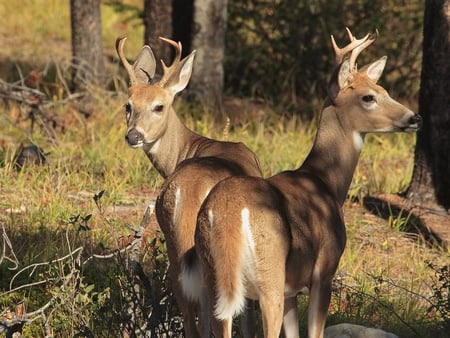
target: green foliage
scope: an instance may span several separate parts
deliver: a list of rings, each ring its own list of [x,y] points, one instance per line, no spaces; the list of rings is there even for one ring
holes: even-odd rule
[[[85,337],[91,335],[94,324],[98,319],[97,313],[104,305],[109,297],[109,288],[105,289],[100,292],[96,291],[95,284],[87,284],[84,277],[76,270],[72,270],[73,274],[66,278],[69,280],[62,286],[49,286],[49,292],[52,297],[52,307],[56,310],[53,310],[48,318],[48,326],[50,326],[57,336],[75,336]]]
[[[344,27],[348,26],[356,36],[361,36],[377,28],[380,32],[380,36],[374,46],[360,57],[360,65],[370,62],[386,54],[389,58],[384,77],[392,88],[391,94],[408,99],[417,98],[419,84],[421,55],[422,23],[424,1],[385,0],[367,1],[343,0],[328,1],[286,0],[280,1],[230,0],[226,43],[225,86],[232,95],[265,97],[276,103],[280,103],[305,117],[311,118],[313,113],[306,103],[319,102],[325,97],[327,83],[334,66],[334,59],[330,42],[330,35],[334,35],[339,46],[348,42]]]
[[[411,214],[410,213],[404,214],[407,213],[403,210],[400,210],[398,214],[393,214],[391,210],[390,211],[390,215],[388,221],[390,226],[397,231],[407,231],[409,228],[409,224]]]

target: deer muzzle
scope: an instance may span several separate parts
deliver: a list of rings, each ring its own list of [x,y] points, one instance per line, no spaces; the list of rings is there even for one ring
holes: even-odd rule
[[[144,135],[134,128],[133,128],[129,130],[128,131],[125,137],[125,138],[129,146],[135,148],[135,147],[139,147],[143,145],[144,137]]]
[[[422,119],[420,115],[416,113],[417,114],[415,114],[409,118],[408,123],[408,125],[403,129],[408,132],[413,132],[417,131],[421,128],[422,124]]]

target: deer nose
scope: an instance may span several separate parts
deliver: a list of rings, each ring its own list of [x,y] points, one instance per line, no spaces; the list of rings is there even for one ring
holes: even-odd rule
[[[125,137],[125,138],[127,142],[130,146],[136,146],[143,142],[143,134],[133,128],[128,131]]]
[[[412,125],[417,125],[417,126],[419,129],[422,125],[422,119],[420,115],[418,114],[414,114],[409,120],[409,124]]]

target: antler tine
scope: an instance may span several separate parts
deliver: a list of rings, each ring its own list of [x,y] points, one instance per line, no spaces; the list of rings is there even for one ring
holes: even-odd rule
[[[162,40],[168,43],[175,48],[176,54],[174,59],[171,65],[167,67],[162,59],[161,61],[164,73],[159,83],[162,86],[166,84],[169,80],[174,72],[177,68],[181,60],[182,48],[182,46],[180,42],[176,42],[170,39],[162,37],[158,37]]]
[[[129,63],[124,55],[123,50],[124,45],[127,38],[126,36],[121,36],[116,39],[116,50],[119,57],[121,61],[129,76],[131,84],[133,85],[137,83],[137,78],[134,72],[132,65]]]
[[[364,39],[364,41],[355,48],[352,51],[350,57],[349,63],[352,70],[352,71],[356,71],[357,70],[356,61],[357,58],[360,53],[374,42],[378,36],[378,31],[376,28],[375,32],[370,35],[371,36],[367,35]]]
[[[348,27],[346,27],[346,31],[347,31],[350,42],[349,44],[342,48],[339,48],[336,43],[333,35],[331,35],[331,40],[334,51],[336,55],[336,61],[339,66],[343,61],[344,60],[346,55],[351,52],[360,45],[364,43],[369,37],[369,33],[364,38],[358,39],[353,35]]]

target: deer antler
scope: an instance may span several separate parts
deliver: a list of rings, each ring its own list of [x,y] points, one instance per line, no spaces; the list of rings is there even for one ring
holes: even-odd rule
[[[181,59],[182,50],[182,46],[180,42],[176,42],[170,39],[166,38],[160,37],[160,39],[168,43],[175,48],[176,54],[174,60],[170,66],[166,66],[166,65],[162,59],[161,61],[163,69],[163,75],[159,83],[162,87],[163,86],[168,83],[179,64]]]
[[[133,85],[137,83],[137,78],[132,66],[128,61],[124,55],[123,50],[124,45],[127,38],[126,36],[122,36],[117,38],[116,43],[116,50],[119,57],[121,61],[129,76],[131,84]]]
[[[349,44],[342,48],[338,47],[332,34],[331,36],[331,40],[334,51],[336,55],[336,62],[340,65],[344,60],[348,53],[351,53],[349,59],[349,65],[352,72],[357,71],[356,60],[359,54],[366,48],[373,43],[378,36],[378,31],[376,28],[375,33],[371,34],[367,34],[364,38],[358,39],[352,34],[348,27],[345,28],[347,32],[350,40]]]

